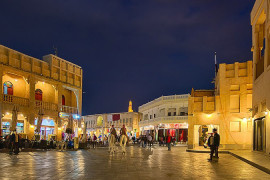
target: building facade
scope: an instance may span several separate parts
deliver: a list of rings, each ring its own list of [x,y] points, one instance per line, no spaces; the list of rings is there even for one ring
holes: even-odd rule
[[[86,131],[87,135],[92,137],[94,134],[101,139],[104,135],[109,135],[110,128],[111,128],[113,124],[118,134],[120,133],[120,130],[124,124],[126,128],[128,135],[131,136],[135,135],[138,136],[139,134],[139,129],[138,124],[139,120],[141,117],[140,113],[136,112],[133,112],[132,107],[132,102],[130,101],[129,103],[128,112],[116,113],[109,113],[99,114],[89,115],[83,116],[84,124],[86,128]]]
[[[203,146],[206,140],[214,128],[218,129],[221,139],[221,147],[228,149],[250,149],[252,144],[252,115],[251,111],[252,105],[252,80],[253,76],[252,67],[252,61],[248,61],[243,63],[225,64],[220,64],[218,72],[215,79],[215,90],[196,90],[192,89],[191,96],[189,97],[188,108],[188,122],[189,126],[188,130],[189,137],[188,148],[192,149],[198,146]]]
[[[154,136],[155,140],[159,140],[161,136],[162,137],[166,137],[169,133],[176,138],[176,141],[186,142],[188,134],[188,100],[189,94],[180,95],[164,96],[158,98],[143,105],[139,106],[139,111],[142,115],[142,118],[139,124],[141,134],[150,134]]]
[[[42,139],[47,139],[52,135],[56,136],[60,141],[62,132],[64,132],[70,119],[74,120],[74,127],[78,127],[80,123],[80,118],[82,106],[82,68],[70,62],[51,54],[44,56],[42,61],[11,49],[4,46],[0,45],[0,84],[3,86],[0,89],[0,94],[2,94],[0,98],[1,128],[1,135],[3,136],[9,134],[12,123],[17,119],[17,123],[15,124],[17,132],[22,134],[24,138],[32,139],[34,135],[38,119],[42,119],[40,134]]]
[[[253,65],[253,75],[254,73],[253,82],[254,85],[253,90],[253,121],[254,125],[253,136],[253,150],[264,151],[270,153],[270,133],[266,133],[270,131],[270,119],[269,115],[270,103],[270,56],[270,11],[270,0],[256,0],[253,8],[251,14],[252,36]]]

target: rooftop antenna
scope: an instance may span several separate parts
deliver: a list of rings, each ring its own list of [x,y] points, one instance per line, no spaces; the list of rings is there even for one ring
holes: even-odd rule
[[[56,57],[58,55],[58,51],[57,46],[56,48],[53,44],[54,54]]]

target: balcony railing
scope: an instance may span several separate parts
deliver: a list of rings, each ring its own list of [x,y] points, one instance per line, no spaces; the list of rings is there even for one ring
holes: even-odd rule
[[[63,112],[68,113],[71,114],[69,113],[74,114],[78,114],[78,109],[75,107],[66,106],[62,105],[61,110]]]
[[[154,99],[154,100],[140,106],[139,107],[139,111],[148,106],[156,103],[162,101],[173,101],[181,99],[187,99],[189,96],[189,94],[185,94],[181,95],[176,95],[166,96],[162,96],[156,99]]]
[[[4,103],[15,104],[23,106],[29,106],[29,99],[15,96],[11,95],[9,95],[3,94],[3,101]]]
[[[59,111],[58,110],[58,105],[54,103],[41,101],[36,100],[35,103],[36,108],[41,108],[45,110]]]
[[[187,121],[188,120],[188,116],[167,116],[165,117],[160,117],[148,120],[144,120],[139,122],[140,127],[141,126],[148,125],[156,125],[160,123],[174,123],[173,121],[180,121],[178,120],[182,121],[181,120],[185,121],[185,120]],[[175,122],[175,123],[179,123],[180,122]]]

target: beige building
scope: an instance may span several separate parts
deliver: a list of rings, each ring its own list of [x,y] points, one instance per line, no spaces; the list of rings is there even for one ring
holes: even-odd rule
[[[163,96],[158,98],[143,105],[139,106],[139,111],[142,115],[142,119],[139,123],[140,130],[141,134],[150,134],[154,136],[156,141],[161,137],[165,136],[169,133],[174,137],[175,137],[178,142],[180,141],[185,142],[187,141],[188,125],[188,100],[189,94],[182,94],[184,95],[179,95]]]
[[[188,148],[192,148],[203,145],[206,139],[215,127],[221,135],[221,147],[228,149],[250,149],[252,144],[252,116],[251,112],[252,104],[252,61],[248,61],[243,63],[225,64],[220,64],[218,72],[215,81],[215,90],[196,90],[192,89],[188,104],[189,105],[188,112],[188,122],[189,126],[188,131]]]
[[[138,137],[139,133],[138,128],[139,130],[138,123],[140,118],[140,113],[136,112],[133,112],[132,107],[132,102],[130,101],[129,103],[128,112],[116,113],[109,113],[99,114],[89,115],[83,116],[84,124],[86,128],[86,132],[88,136],[93,136],[94,134],[98,137],[102,137],[102,133],[104,135],[109,135],[109,131],[112,126],[113,125],[114,125],[117,132],[119,135],[121,129],[124,124],[128,132],[128,135],[132,135],[136,134]]]
[[[251,14],[252,36],[253,65],[253,75],[254,73],[253,82],[254,86],[253,89],[253,114],[254,122],[253,145],[253,149],[270,153],[270,133],[266,133],[270,131],[270,119],[269,115],[270,105],[270,65],[270,15],[270,0],[256,0],[253,8]]]
[[[71,117],[74,119],[74,127],[78,127],[80,123],[80,118],[82,106],[82,68],[76,65],[52,54],[44,56],[42,61],[11,49],[4,46],[0,45],[0,82],[2,86],[0,89],[1,99],[0,97],[1,129],[1,135],[9,134],[12,121],[17,115],[18,123],[17,121],[16,131],[29,139],[33,137],[37,122],[38,117],[42,116],[41,133],[41,138],[47,139],[53,134],[57,135],[57,139],[61,140],[61,133],[64,132],[68,122],[68,118]]]

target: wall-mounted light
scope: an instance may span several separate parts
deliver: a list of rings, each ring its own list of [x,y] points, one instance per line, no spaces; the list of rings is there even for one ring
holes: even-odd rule
[[[16,82],[19,80],[15,79],[15,83]]]
[[[266,115],[269,113],[266,111],[265,114]]]
[[[243,118],[243,122],[247,122],[247,118]]]
[[[209,119],[212,115],[213,114],[207,114],[207,116]]]
[[[30,125],[30,128],[34,128],[34,125]]]

